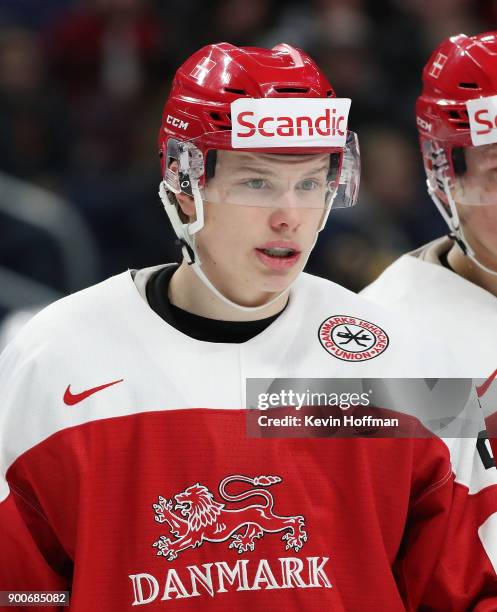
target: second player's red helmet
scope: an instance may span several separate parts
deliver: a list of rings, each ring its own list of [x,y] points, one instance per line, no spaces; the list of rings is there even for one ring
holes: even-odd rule
[[[474,139],[478,132],[473,122],[485,116],[467,112],[474,100],[490,98],[497,95],[497,32],[489,32],[470,37],[462,33],[448,38],[434,51],[423,70],[423,90],[416,103],[416,118],[422,152],[430,190],[446,204],[447,195],[444,191],[444,181],[451,189],[465,170],[464,147],[481,144]],[[484,121],[493,123],[496,114],[490,113]],[[491,131],[497,128],[494,123]]]
[[[468,100],[497,95],[497,32],[491,32],[469,37],[464,34],[453,36],[446,40],[434,51],[423,70],[423,91],[417,102],[416,110],[418,130],[422,138],[446,140],[450,139],[454,146],[468,146],[472,144],[466,104]]]
[[[423,70],[423,89],[416,106],[416,118],[429,194],[449,227],[449,235],[478,268],[493,275],[497,272],[481,261],[475,250],[475,237],[468,233],[467,220],[488,216],[481,207],[497,206],[497,184],[495,172],[497,156],[497,32],[489,32],[470,37],[461,34],[448,38],[434,52]]]

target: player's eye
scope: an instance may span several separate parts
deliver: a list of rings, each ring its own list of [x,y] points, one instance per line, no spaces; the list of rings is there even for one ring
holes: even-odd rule
[[[250,189],[259,190],[263,189],[270,186],[267,180],[263,179],[250,179],[242,183]]]
[[[297,188],[304,191],[311,191],[316,189],[320,187],[320,181],[319,181],[315,179],[304,179],[298,183]]]

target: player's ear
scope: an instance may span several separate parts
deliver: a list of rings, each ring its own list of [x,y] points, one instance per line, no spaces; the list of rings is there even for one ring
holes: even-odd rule
[[[195,206],[193,197],[186,194],[181,192],[175,195],[177,201],[180,209],[180,213],[181,213],[192,221],[194,220],[195,216]],[[169,167],[172,172],[177,173],[178,169],[178,165],[176,160],[173,160]]]

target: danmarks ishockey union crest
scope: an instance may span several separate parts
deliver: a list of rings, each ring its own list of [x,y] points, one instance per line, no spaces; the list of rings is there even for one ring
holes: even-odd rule
[[[241,475],[232,475],[223,479],[219,486],[219,493],[224,502],[238,502],[255,497],[263,498],[263,503],[252,503],[246,507],[232,509],[226,508],[224,503],[215,500],[212,492],[200,482],[190,486],[174,496],[175,503],[160,496],[157,503],[153,505],[156,521],[169,526],[169,536],[161,535],[153,545],[157,550],[157,555],[165,557],[169,561],[176,559],[178,554],[190,548],[197,548],[205,542],[220,543],[230,540],[229,548],[234,548],[240,553],[255,550],[256,540],[269,533],[284,532],[281,539],[286,542],[286,550],[292,549],[298,552],[307,540],[304,517],[299,515],[291,516],[279,516],[273,511],[274,497],[266,488],[282,481],[279,476],[260,476],[253,478]],[[248,490],[236,495],[229,494],[225,489],[230,482],[244,482],[252,486]]]
[[[388,336],[382,328],[371,322],[348,315],[333,315],[325,320],[320,326],[318,334],[320,342],[324,349],[336,358],[345,361],[365,361],[377,357],[387,349],[389,342]]]

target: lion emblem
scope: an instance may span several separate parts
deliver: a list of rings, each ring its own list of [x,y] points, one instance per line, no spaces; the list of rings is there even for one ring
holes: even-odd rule
[[[305,530],[305,520],[303,516],[279,516],[273,510],[274,502],[273,495],[265,488],[281,482],[281,478],[277,476],[260,476],[253,478],[240,475],[233,475],[225,478],[219,485],[219,492],[222,499],[227,502],[239,502],[252,497],[263,497],[264,503],[255,503],[241,508],[227,509],[224,504],[215,500],[212,492],[206,486],[196,483],[174,496],[175,504],[172,499],[167,500],[159,495],[157,504],[153,504],[156,522],[167,523],[169,527],[169,532],[175,539],[162,535],[152,545],[157,548],[157,555],[165,557],[169,561],[176,559],[178,554],[189,548],[199,547],[205,542],[221,543],[231,539],[229,546],[241,553],[255,550],[255,542],[266,533],[284,532],[281,539],[286,542],[286,550],[293,549],[298,552],[307,540],[307,534]],[[230,482],[241,482],[248,483],[253,487],[239,494],[231,495],[225,489]],[[179,513],[173,512],[173,506]]]

